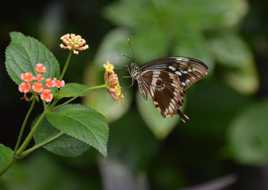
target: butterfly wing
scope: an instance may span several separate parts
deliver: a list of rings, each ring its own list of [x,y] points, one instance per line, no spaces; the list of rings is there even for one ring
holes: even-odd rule
[[[168,58],[163,58],[154,60],[144,65],[141,69],[144,70],[164,70],[168,72],[171,72],[175,74],[179,77],[181,84],[185,90],[192,86],[192,85],[200,80],[206,76],[208,72],[208,67],[201,61],[200,60],[186,57],[166,57]]]

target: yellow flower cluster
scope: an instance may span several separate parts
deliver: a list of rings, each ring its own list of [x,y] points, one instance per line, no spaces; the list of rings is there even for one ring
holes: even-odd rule
[[[107,63],[103,65],[105,70],[104,77],[104,78],[107,88],[108,91],[114,100],[117,101],[122,100],[124,97],[119,81],[118,76],[114,71],[114,67],[108,60]]]

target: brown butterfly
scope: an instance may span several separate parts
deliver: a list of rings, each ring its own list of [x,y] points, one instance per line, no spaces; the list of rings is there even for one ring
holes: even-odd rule
[[[181,119],[184,123],[188,121],[189,117],[183,113],[182,109],[183,105],[183,99],[185,95],[186,90],[193,84],[200,80],[206,76],[208,72],[208,68],[201,60],[185,57],[167,57],[153,60],[140,67],[134,63],[131,64],[129,68],[129,72],[132,79],[137,81],[138,85],[139,92],[147,99],[148,95],[152,99],[155,106],[161,113],[163,117],[169,117],[179,113]]]

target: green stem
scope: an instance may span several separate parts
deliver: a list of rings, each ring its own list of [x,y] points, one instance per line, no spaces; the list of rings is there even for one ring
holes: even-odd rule
[[[32,147],[27,150],[26,150],[20,154],[20,158],[22,158],[30,154],[34,151],[50,143],[58,138],[64,134],[63,132],[60,132],[55,135],[49,138],[48,138],[42,142]]]
[[[28,111],[25,117],[19,132],[18,138],[16,143],[14,151],[18,151],[17,150],[21,142],[24,131],[30,115],[33,109],[36,102],[36,100],[34,97],[33,99],[29,109],[28,110]]]
[[[73,97],[70,99],[61,104],[54,107],[53,109],[58,109],[58,108],[70,103],[71,102],[78,98],[79,97],[81,96],[76,96],[74,97]],[[87,88],[84,93],[86,93],[88,91],[102,88],[106,88],[106,84],[101,84],[103,85],[100,85],[92,87]]]
[[[14,159],[1,171],[0,172],[0,176],[1,176],[12,166],[15,161],[15,159]]]
[[[46,112],[46,111],[45,109],[38,119],[34,125],[24,141],[20,147],[15,153],[16,156],[20,156],[21,153],[26,149],[33,137],[33,136],[39,125],[45,116]]]
[[[72,54],[72,51],[70,51],[68,55],[67,59],[65,63],[61,74],[59,79],[62,80],[65,74],[70,63],[71,58]]]

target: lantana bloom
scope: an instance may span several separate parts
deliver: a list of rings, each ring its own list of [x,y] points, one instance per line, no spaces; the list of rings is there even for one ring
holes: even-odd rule
[[[43,64],[39,63],[37,65],[36,63],[35,70],[37,73],[41,73],[41,74],[46,72],[46,68]]]
[[[19,92],[26,94],[26,93],[30,92],[31,88],[31,84],[26,82],[22,82],[19,86]]]
[[[107,87],[107,89],[109,93],[115,101],[122,100],[124,97],[119,81],[118,76],[115,72],[114,69],[114,67],[108,60],[107,63],[103,65],[105,70],[104,77],[105,82]]]
[[[40,97],[40,98],[46,102],[51,102],[53,99],[53,95],[50,89],[44,89],[41,94]]]
[[[21,93],[24,93],[24,98],[27,100],[26,94],[32,92],[36,93],[34,94],[39,94],[41,99],[46,102],[51,102],[53,99],[53,94],[51,90],[51,88],[62,88],[65,84],[66,83],[62,80],[47,78],[44,77],[44,73],[48,70],[46,68],[43,64],[39,63],[35,65],[35,69],[36,75],[30,72],[26,72],[21,74],[21,78],[22,82],[19,86],[18,88]]]
[[[86,40],[81,37],[80,35],[72,34],[65,34],[60,38],[62,42],[60,45],[61,48],[70,50],[71,51],[75,54],[79,54],[80,51],[83,51],[89,48],[90,47],[86,44]]]
[[[32,73],[30,72],[24,72],[26,73],[22,73],[20,76],[21,80],[25,82],[31,82],[34,78]]]

